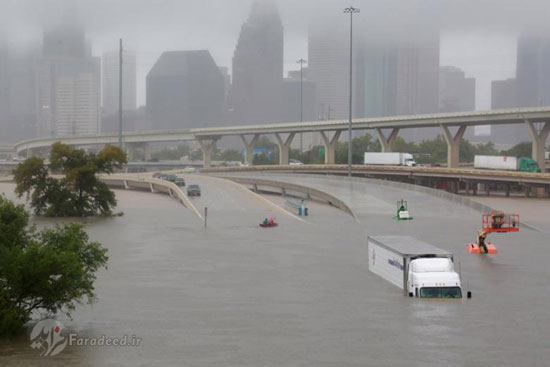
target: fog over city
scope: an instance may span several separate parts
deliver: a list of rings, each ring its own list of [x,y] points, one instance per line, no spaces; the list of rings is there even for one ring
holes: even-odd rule
[[[118,38],[123,37],[127,43],[137,50],[140,75],[138,97],[140,104],[144,104],[144,76],[162,51],[176,49],[209,49],[219,65],[229,66],[241,25],[248,15],[252,0],[229,1],[225,0],[193,1],[183,0],[4,0],[0,15],[4,36],[7,35],[11,48],[41,41],[41,27],[52,22],[66,5],[78,11],[96,53],[116,47]],[[347,20],[340,10],[349,5],[362,9],[356,24],[364,23],[368,26],[374,23],[386,24],[389,29],[394,26],[406,27],[408,18],[419,15],[418,6],[430,3],[434,8],[422,23],[442,22],[442,63],[463,67],[468,75],[489,80],[512,75],[515,69],[515,36],[522,29],[533,29],[548,32],[550,27],[546,16],[550,11],[550,2],[542,0],[521,1],[517,0],[450,1],[418,0],[413,1],[393,0],[388,1],[340,0],[277,0],[285,30],[285,69],[295,69],[295,61],[307,53],[307,28],[309,19],[321,16],[332,26],[334,22]],[[490,97],[481,95],[477,101],[481,108],[488,108]],[[488,85],[482,85],[481,94],[489,94]]]
[[[276,3],[284,34],[283,70],[286,78],[287,72],[300,69],[296,62],[299,58],[312,59],[311,51],[315,34],[310,30],[317,29],[317,35],[332,35],[335,44],[346,45],[350,18],[342,12],[349,5],[362,9],[354,18],[356,39],[380,45],[412,42],[420,49],[432,41],[432,50],[439,50],[439,54],[432,58],[433,65],[458,67],[465,78],[475,78],[473,109],[492,109],[492,82],[516,77],[517,45],[520,35],[544,36],[550,33],[550,26],[544,16],[550,12],[550,2],[539,0],[520,1],[506,0],[461,1],[413,0],[347,0],[260,0],[255,3]],[[42,48],[43,31],[63,23],[79,24],[84,30],[91,56],[100,57],[107,51],[117,51],[119,38],[124,39],[125,49],[135,52],[137,106],[143,106],[147,103],[146,78],[162,52],[180,50],[208,50],[217,66],[227,68],[227,75],[233,77],[235,51],[243,25],[250,16],[253,0],[228,1],[224,0],[196,1],[154,0],[3,0],[0,16],[0,45],[5,45],[13,55],[25,50]],[[438,112],[436,108],[394,108],[389,112],[368,112],[374,109],[367,103],[355,113],[357,117],[368,116]],[[316,83],[317,105],[331,105],[323,100],[323,84],[311,77]],[[342,117],[344,112],[341,107],[335,116]],[[502,103],[508,107],[516,107],[514,103]],[[536,100],[544,102],[545,97],[538,96]],[[315,111],[314,118],[323,114]]]

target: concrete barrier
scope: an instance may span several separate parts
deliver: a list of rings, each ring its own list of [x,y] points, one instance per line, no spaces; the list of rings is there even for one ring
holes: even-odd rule
[[[246,177],[230,176],[223,176],[223,178],[244,185],[250,185],[255,186],[258,190],[262,187],[267,188],[277,188],[279,191],[274,191],[280,194],[281,189],[303,193],[314,200],[322,201],[334,206],[355,217],[355,215],[345,202],[330,194],[323,191],[305,186],[277,180]]]
[[[199,212],[180,187],[171,182],[165,180],[157,179],[150,177],[137,177],[134,175],[100,175],[99,179],[110,187],[120,189],[145,191],[153,193],[161,193],[166,194],[178,200],[185,207],[191,209],[202,220],[204,219],[201,213]]]
[[[419,192],[434,196],[467,206],[482,213],[489,213],[497,210],[491,207],[475,201],[469,198],[447,192],[440,190],[417,185],[386,180],[382,180],[357,177],[346,177],[327,175],[308,174],[307,177],[317,178],[324,180],[335,180],[340,181],[345,180],[353,182],[364,183],[374,185],[380,185],[412,191]],[[254,177],[241,177],[227,173],[217,173],[216,176],[220,177],[247,185],[272,187],[281,189],[284,188],[308,194],[321,199],[341,209],[356,218],[356,216],[347,204],[334,196],[325,192],[305,186],[282,181],[269,176],[270,172],[254,172]],[[520,222],[520,226],[526,228],[540,232],[540,230],[528,223]]]

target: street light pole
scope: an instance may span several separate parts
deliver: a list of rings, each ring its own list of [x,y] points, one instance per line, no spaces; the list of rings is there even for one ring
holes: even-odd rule
[[[344,9],[344,13],[350,13],[350,44],[349,67],[349,112],[348,135],[348,177],[351,177],[352,173],[352,88],[353,54],[353,13],[359,13],[360,9],[351,6]]]
[[[296,62],[300,64],[300,122],[303,122],[303,64],[307,63],[307,61],[302,58]],[[303,152],[303,133],[300,133],[300,151]]]
[[[123,46],[122,39],[120,39],[119,46],[119,133],[118,140],[119,148],[123,150],[123,141],[122,137],[123,133]]]

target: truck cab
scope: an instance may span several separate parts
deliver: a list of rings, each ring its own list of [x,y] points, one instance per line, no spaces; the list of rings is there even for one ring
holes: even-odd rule
[[[438,298],[449,299],[462,298],[461,284],[459,275],[454,270],[453,261],[449,258],[418,258],[410,261],[408,275],[407,285],[409,296],[424,298]]]
[[[519,158],[518,166],[518,170],[524,172],[541,172],[541,170],[536,161],[531,158],[526,157],[523,157]]]
[[[460,275],[455,271],[453,254],[410,236],[387,235],[385,236],[368,236],[367,240],[368,250],[368,262],[369,270],[387,281],[400,288],[404,296],[423,298],[452,299],[462,299],[462,293]],[[467,299],[471,297],[471,292],[466,292]]]
[[[412,154],[408,153],[403,153],[403,165],[408,166],[416,166],[416,163]]]

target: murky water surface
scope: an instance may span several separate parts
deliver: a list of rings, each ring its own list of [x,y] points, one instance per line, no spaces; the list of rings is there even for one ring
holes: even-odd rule
[[[473,239],[480,221],[480,214],[467,207],[423,194],[385,187],[309,179],[313,183],[344,197],[355,205],[360,223],[344,213],[322,205],[312,205],[310,217],[302,223],[234,186],[192,176],[187,181],[201,184],[203,197],[193,199],[200,211],[208,206],[208,227],[190,211],[166,196],[139,192],[118,191],[119,209],[126,214],[122,217],[84,221],[91,237],[109,248],[109,269],[100,271],[96,286],[98,300],[95,305],[79,307],[72,320],[61,318],[68,331],[83,337],[135,335],[143,339],[140,347],[94,347],[70,346],[56,357],[40,357],[26,338],[0,341],[0,366],[366,366],[546,366],[550,364],[550,241],[547,234],[527,230],[493,237],[501,253],[491,258],[466,254],[465,243]],[[410,234],[455,253],[467,288],[473,291],[474,299],[457,301],[427,301],[404,298],[399,289],[369,272],[367,266],[366,234]],[[414,220],[396,223],[392,219],[396,199],[407,198]],[[267,215],[276,216],[280,226],[274,229],[260,229],[257,224]],[[0,191],[10,196],[13,186],[0,183]],[[50,225],[52,220],[37,220],[39,226]]]

